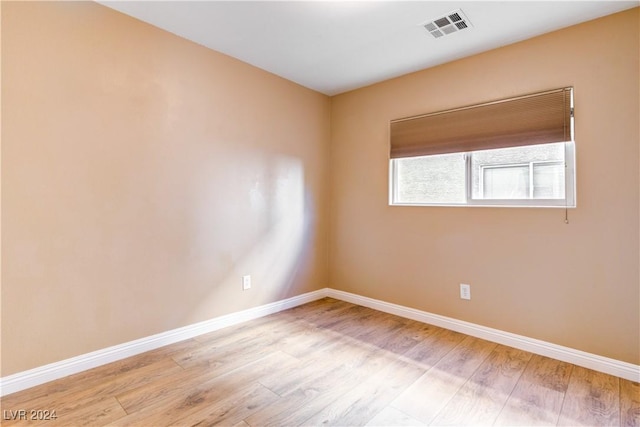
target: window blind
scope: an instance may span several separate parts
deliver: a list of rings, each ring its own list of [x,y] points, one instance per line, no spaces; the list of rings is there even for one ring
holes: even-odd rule
[[[569,87],[480,104],[391,121],[390,126],[390,158],[397,158],[470,151],[569,141],[573,139],[571,122],[573,89]]]

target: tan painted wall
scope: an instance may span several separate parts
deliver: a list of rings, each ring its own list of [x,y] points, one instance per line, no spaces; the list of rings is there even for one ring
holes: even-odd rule
[[[535,338],[636,364],[640,363],[639,188],[639,8],[334,97],[332,101],[330,283],[335,288]],[[497,208],[388,207],[388,122],[392,119],[569,85],[575,87],[578,207],[569,212],[570,224],[564,224],[564,209]],[[471,283],[472,301],[459,300],[458,283]]]
[[[327,97],[133,19],[92,2],[2,3],[2,349],[2,376],[232,312],[318,289],[327,285],[328,142],[330,135],[330,101]],[[253,290],[241,291],[241,275],[253,275]]]

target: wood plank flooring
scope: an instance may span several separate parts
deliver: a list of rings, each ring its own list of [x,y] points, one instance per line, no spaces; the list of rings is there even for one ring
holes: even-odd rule
[[[640,426],[640,384],[436,327],[325,297],[321,300],[165,347],[4,397],[1,403],[3,426],[63,425],[68,426],[264,426],[327,425],[356,426],[487,425]],[[54,411],[57,419],[35,420],[30,418],[44,418]]]

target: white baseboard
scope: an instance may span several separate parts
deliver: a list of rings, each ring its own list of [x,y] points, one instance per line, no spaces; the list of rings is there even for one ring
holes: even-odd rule
[[[475,324],[342,291],[325,288],[316,291],[208,320],[78,356],[0,378],[0,397],[93,368],[200,335],[298,306],[325,297],[330,297],[414,320],[448,329],[577,365],[640,383],[640,366],[527,337],[498,330]]]
[[[640,382],[640,366],[543,341],[487,327],[431,313],[402,306],[334,289],[327,289],[326,296],[418,321],[430,324],[508,346],[538,354],[633,381]]]
[[[319,299],[326,296],[326,288],[316,291],[219,317],[114,346],[92,352],[0,378],[0,397],[106,364],[200,335],[281,311]]]

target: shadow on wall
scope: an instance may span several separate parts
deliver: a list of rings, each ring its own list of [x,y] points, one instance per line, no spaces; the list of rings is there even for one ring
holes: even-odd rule
[[[293,289],[305,274],[304,269],[310,266],[313,249],[313,237],[314,209],[312,197],[306,191],[303,163],[300,159],[287,156],[257,158],[241,167],[252,170],[237,170],[228,190],[235,194],[217,195],[215,203],[196,209],[201,217],[195,222],[201,229],[193,234],[198,245],[211,248],[209,255],[213,277],[209,278],[211,284],[200,290],[199,296],[191,305],[191,310],[186,315],[189,323],[211,318],[211,313],[220,311],[221,306],[225,313],[279,300],[296,294]],[[243,275],[251,275],[252,289],[242,291],[242,280]],[[220,247],[219,242],[228,242]]]

